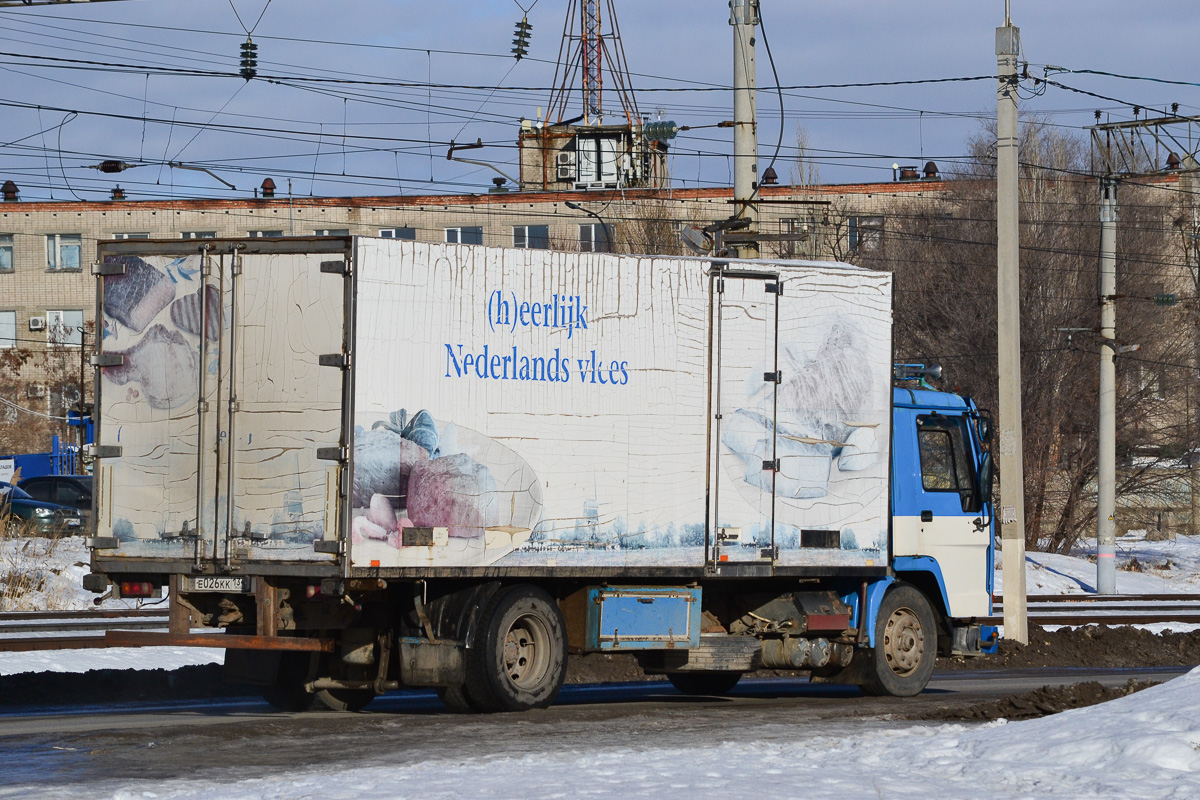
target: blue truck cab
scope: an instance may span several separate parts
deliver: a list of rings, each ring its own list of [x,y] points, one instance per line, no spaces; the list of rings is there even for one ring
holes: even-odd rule
[[[975,622],[991,615],[994,573],[994,539],[991,501],[992,459],[986,448],[992,425],[969,397],[926,389],[895,388],[893,392],[892,505],[892,566],[895,578],[916,585],[936,606],[944,621],[950,653],[966,655],[994,650],[997,630]]]

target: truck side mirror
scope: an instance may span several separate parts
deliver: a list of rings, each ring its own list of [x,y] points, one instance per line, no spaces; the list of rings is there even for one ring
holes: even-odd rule
[[[981,459],[979,469],[979,484],[983,502],[990,502],[992,497],[994,477],[994,468],[992,458],[992,454],[990,453],[984,453]]]
[[[993,424],[990,416],[984,415],[979,415],[977,423],[977,427],[980,439],[984,443],[990,443],[993,435]]]

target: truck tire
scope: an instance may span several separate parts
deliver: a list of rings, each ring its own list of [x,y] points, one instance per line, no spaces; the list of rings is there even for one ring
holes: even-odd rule
[[[721,672],[691,672],[669,673],[667,677],[674,687],[683,694],[695,696],[723,696],[729,693],[741,679],[743,673],[737,672],[719,671]]]
[[[272,683],[260,688],[261,694],[268,703],[279,710],[287,712],[301,712],[311,710],[316,707],[318,700],[316,695],[307,691],[305,685],[315,677],[319,661],[318,654],[303,652],[285,652],[280,654],[279,668]]]
[[[471,699],[466,690],[464,684],[445,687],[439,687],[436,691],[438,696],[451,712],[458,713],[475,713],[480,710]]]
[[[906,697],[920,694],[927,684],[934,668],[937,652],[937,631],[935,615],[928,601],[920,591],[908,584],[895,584],[884,595],[875,624],[875,647],[860,654],[864,661],[865,674],[860,686],[867,695]]]
[[[475,646],[466,650],[466,696],[477,709],[483,712],[518,711],[548,707],[555,699],[565,679],[567,642],[563,617],[557,603],[541,588],[530,585],[518,585],[498,591],[482,609],[476,621]]]

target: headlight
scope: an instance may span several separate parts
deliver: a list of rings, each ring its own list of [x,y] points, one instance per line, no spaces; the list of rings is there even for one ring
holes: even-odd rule
[[[36,516],[43,517],[53,516],[54,512],[50,509],[39,507],[34,509],[34,513]]]

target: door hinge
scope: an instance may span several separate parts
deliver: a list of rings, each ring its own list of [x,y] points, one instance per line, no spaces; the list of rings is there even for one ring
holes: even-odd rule
[[[716,290],[718,294],[724,293],[725,289],[725,278],[719,278],[716,282]]]
[[[348,451],[346,447],[341,446],[335,447],[325,447],[317,448],[317,460],[323,460],[345,462],[348,457]]]
[[[778,295],[783,295],[783,282],[766,282],[764,285],[767,293]]]
[[[103,353],[99,354],[91,354],[90,361],[91,366],[96,367],[124,366],[124,355],[119,353]]]
[[[349,368],[351,363],[351,358],[349,354],[337,353],[325,354],[320,355],[318,360],[320,366],[335,367],[345,370]]]
[[[122,260],[115,262],[93,262],[91,272],[92,276],[107,276],[124,275],[126,272],[126,265]]]
[[[234,276],[240,276],[243,271],[243,257],[234,255],[232,259],[231,270],[231,274]]]
[[[763,380],[768,383],[780,384],[782,380],[782,374],[781,370],[776,372],[770,372],[764,373]]]
[[[340,260],[336,261],[323,261],[320,265],[320,273],[344,275],[343,276],[350,274],[349,262],[345,260]]]
[[[762,463],[762,471],[773,471],[777,472],[780,471],[780,459],[775,459],[773,460],[764,460]]]
[[[93,458],[114,458],[121,457],[122,453],[122,447],[111,445],[99,445],[93,444],[88,447],[88,454]]]
[[[339,555],[341,552],[341,541],[336,540],[314,540],[313,546],[315,553],[321,553]]]
[[[118,537],[90,537],[85,540],[85,544],[88,548],[95,549],[115,549],[119,547],[120,543]]]

